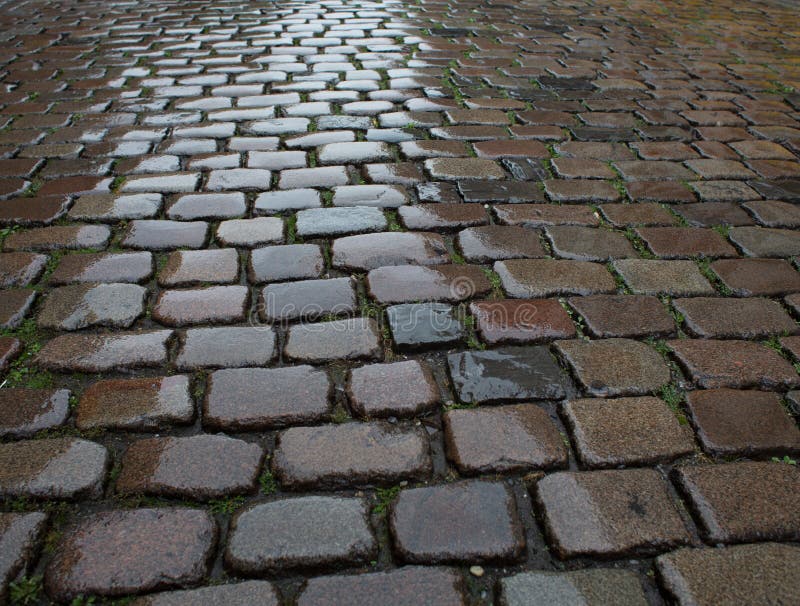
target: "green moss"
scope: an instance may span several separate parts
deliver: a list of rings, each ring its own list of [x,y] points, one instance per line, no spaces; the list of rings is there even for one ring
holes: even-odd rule
[[[502,286],[502,281],[499,275],[495,272],[493,270],[484,268],[483,272],[490,283],[492,291],[490,297],[494,299],[501,299],[505,298],[505,293]]]
[[[390,505],[397,497],[402,490],[402,486],[395,486],[388,488],[376,488],[376,495],[377,502],[372,509],[372,513],[378,515],[382,515],[386,513]]]
[[[229,515],[233,513],[244,505],[244,497],[239,496],[222,499],[213,500],[209,502],[211,512],[215,514],[220,514]]]
[[[9,584],[9,598],[11,606],[25,606],[38,603],[43,590],[42,577],[41,575],[30,577],[24,577],[17,581]]]
[[[266,495],[270,495],[278,491],[278,482],[270,470],[266,469],[259,478],[259,483],[262,494]]]
[[[37,369],[32,364],[35,357],[42,348],[38,329],[34,319],[27,319],[17,329],[0,331],[1,335],[17,338],[22,344],[23,352],[11,363],[4,382],[7,387],[24,387],[38,389],[51,387],[53,383],[53,377],[51,373]]]

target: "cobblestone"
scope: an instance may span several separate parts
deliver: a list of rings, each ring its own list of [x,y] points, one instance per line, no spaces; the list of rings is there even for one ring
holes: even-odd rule
[[[0,474],[4,491],[0,516],[0,602],[71,602],[331,604],[743,603],[792,602],[795,554],[800,356],[800,116],[794,7],[782,0],[700,3],[439,1],[184,3],[32,0],[0,3],[0,448],[9,454]],[[6,516],[30,516],[28,529],[4,544]]]

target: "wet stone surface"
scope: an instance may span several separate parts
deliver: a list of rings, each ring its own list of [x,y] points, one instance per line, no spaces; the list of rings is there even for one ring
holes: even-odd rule
[[[354,575],[341,575],[322,577],[311,579],[298,598],[298,606],[364,606],[377,602],[389,606],[400,606],[409,602],[420,601],[430,606],[442,606],[459,605],[464,603],[460,576],[452,569],[407,566],[392,571]]]
[[[570,366],[579,382],[588,394],[600,397],[645,394],[655,392],[670,380],[669,368],[657,352],[644,343],[625,339],[606,339],[606,340],[587,342],[577,340],[571,341],[560,341],[556,343],[557,349]]]
[[[515,505],[508,489],[499,483],[479,481],[467,481],[441,486],[426,487],[403,490],[393,505],[389,519],[394,550],[403,561],[414,563],[515,561],[521,555],[525,542]],[[426,516],[419,516],[420,507],[425,509]]]
[[[30,437],[42,430],[53,428],[63,424],[69,416],[69,406],[70,392],[66,390],[10,388],[0,390],[0,437],[13,437],[17,438]]]
[[[209,377],[207,393],[203,405],[203,420],[206,425],[228,431],[255,430],[294,424],[312,423],[326,418],[329,412],[332,385],[325,372],[306,365],[285,368],[224,369],[213,372]]]
[[[52,290],[42,306],[38,315],[37,322],[40,327],[71,331],[93,326],[106,326],[122,328],[130,327],[140,315],[144,314],[144,305],[147,289],[135,284],[113,284],[76,285],[60,287]]]
[[[545,572],[525,572],[501,579],[501,595],[502,603],[507,606],[544,606],[548,604],[564,604],[571,603],[596,604],[612,603],[627,606],[643,606],[648,603],[640,581],[636,574],[630,571],[606,568],[561,573]]]
[[[450,373],[457,395],[461,401],[468,403],[479,403],[533,399],[546,400],[563,398],[568,384],[568,379],[546,347],[533,346],[531,347],[506,347],[493,350],[455,353],[448,356],[448,364]]]
[[[559,558],[582,556],[623,556],[629,554],[651,554],[665,551],[688,542],[689,536],[664,479],[653,469],[585,472],[560,472],[546,477],[538,482],[535,489],[536,500],[543,510],[545,530],[551,544]]]
[[[105,512],[89,516],[62,539],[45,573],[45,586],[49,595],[58,600],[70,600],[79,595],[93,595],[115,596],[197,583],[203,578],[217,535],[217,525],[205,511],[179,508],[163,508]]]
[[[44,441],[34,440],[8,443],[0,445],[0,460],[3,471],[0,475],[0,495],[6,498],[22,497],[68,499],[100,497],[109,459],[108,452],[103,446],[87,440],[71,438],[56,438]]]
[[[450,346],[462,340],[465,334],[464,328],[455,316],[453,307],[444,303],[397,304],[389,307],[386,311],[392,338],[397,347],[401,349],[410,349],[443,346]]]
[[[122,470],[116,482],[116,490],[121,493],[138,493],[203,500],[251,492],[254,488],[263,453],[258,445],[219,435],[202,435],[182,438],[158,438],[146,439],[135,442],[126,450],[122,460]]]
[[[735,546],[722,549],[682,549],[656,558],[657,570],[668,593],[681,603],[694,603],[706,606],[719,603],[762,603],[766,601],[791,601],[800,589],[798,559],[800,551],[796,546],[771,543]]]
[[[800,393],[800,85],[795,6],[785,1],[696,3],[433,0],[274,3],[29,1],[0,3],[0,494],[0,602],[325,605],[750,604],[795,603]]]
[[[591,468],[644,465],[673,460],[693,452],[694,448],[691,431],[667,406],[664,402],[654,397],[636,397],[599,400],[593,399],[578,399],[564,403],[562,411],[574,439],[578,456],[584,467]]]
[[[348,386],[348,396],[352,407],[358,414],[369,417],[380,416],[410,416],[429,409],[440,400],[439,390],[430,368],[416,361],[409,361],[386,364],[367,365],[351,370]]]
[[[469,475],[485,473],[498,473],[564,467],[567,462],[567,453],[558,431],[544,410],[533,404],[520,404],[471,410],[451,410],[444,414],[445,436],[448,456],[462,473]]]
[[[183,375],[176,376],[133,379],[115,379],[96,382],[83,392],[77,408],[76,424],[79,429],[103,428],[114,429],[141,430],[145,431],[175,424],[187,424],[194,418],[194,407],[189,392],[189,378]]]
[[[31,512],[29,513],[0,513],[0,599],[6,599],[8,595],[9,585],[13,580],[31,564],[34,558],[38,541],[45,528],[47,517],[43,512]]]
[[[309,428],[301,427],[287,429],[279,434],[273,460],[273,468],[282,484],[292,489],[309,488],[338,488],[351,484],[393,484],[402,480],[421,480],[427,477],[431,470],[427,441],[423,433],[418,429],[406,430],[380,423],[346,423],[341,425],[330,425]]]
[[[360,499],[320,496],[310,496],[278,500],[254,506],[239,513],[232,522],[231,535],[225,553],[226,564],[234,570],[248,574],[287,569],[331,567],[337,564],[359,564],[373,556],[377,549],[377,544],[368,523],[366,506]]]

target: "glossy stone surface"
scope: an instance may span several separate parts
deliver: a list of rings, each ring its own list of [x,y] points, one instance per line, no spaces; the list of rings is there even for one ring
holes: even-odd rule
[[[464,328],[455,316],[452,306],[442,303],[420,303],[395,305],[388,307],[386,311],[390,330],[394,344],[401,349],[408,349],[443,346],[447,346],[458,342],[463,339],[465,332]]]
[[[545,399],[563,399],[568,380],[546,347],[538,347],[507,347],[493,350],[455,353],[448,356],[449,371],[458,397],[461,401],[468,403],[483,403],[512,400]]]

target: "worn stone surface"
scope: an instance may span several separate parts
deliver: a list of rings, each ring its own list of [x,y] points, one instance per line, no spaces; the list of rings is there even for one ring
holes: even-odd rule
[[[669,461],[694,452],[694,444],[691,430],[667,406],[664,402],[654,397],[633,397],[610,399],[577,399],[564,403],[562,411],[573,437],[578,456],[585,467],[592,468],[643,465]]]
[[[687,406],[697,430],[697,435],[703,449],[713,455],[744,455],[792,453],[800,451],[800,430],[781,404],[780,395],[776,393],[727,389],[694,390],[687,395]]]
[[[37,320],[39,327],[71,331],[93,326],[105,326],[121,328],[129,328],[144,311],[144,306],[147,289],[135,284],[113,283],[96,285],[84,284],[65,286],[52,290],[40,309]]]
[[[561,338],[567,338],[575,335],[575,328],[570,317],[557,300],[523,300],[477,301],[470,304],[470,311],[474,317],[482,340],[490,344],[543,342]]]
[[[556,348],[568,363],[582,386],[588,394],[600,397],[647,394],[655,392],[670,380],[669,368],[658,353],[646,344],[628,339],[607,339],[596,341],[557,341]]]
[[[382,355],[376,322],[367,318],[351,318],[353,319],[336,320],[311,324],[300,324],[290,328],[284,351],[285,355],[292,359],[313,362],[321,362],[334,359],[378,358]]]
[[[169,330],[156,330],[158,331],[121,332],[105,335],[93,335],[83,334],[58,336],[45,344],[37,357],[38,364],[45,368],[58,371],[101,372],[119,368],[131,368],[164,365],[167,355],[166,344],[173,332]]]
[[[551,296],[572,294],[583,295],[614,292],[616,287],[614,280],[602,264],[571,260],[533,259],[513,259],[494,263],[494,271],[500,276],[504,290],[511,296],[517,298],[539,298]]]
[[[34,559],[37,544],[45,528],[47,515],[41,512],[31,512],[29,513],[0,513],[0,599],[6,600],[8,596],[8,586],[20,573],[25,571]]]
[[[183,371],[199,368],[258,366],[268,364],[275,354],[275,334],[270,327],[226,327],[190,329],[186,331],[184,341],[175,362],[176,366]]]
[[[48,259],[47,255],[23,252],[12,252],[8,253],[0,253],[0,284],[3,288],[27,286],[39,277],[44,269]]]
[[[560,399],[564,397],[568,379],[546,347],[538,346],[529,347],[508,347],[484,351],[469,351],[448,355],[449,370],[458,398],[467,403],[481,403],[512,400],[547,399]]]
[[[95,382],[84,391],[77,406],[76,424],[79,429],[101,428],[146,431],[177,424],[188,424],[194,417],[194,405],[189,394],[189,378],[183,374],[174,376],[132,379],[114,379]]]
[[[544,525],[549,541],[559,558],[582,556],[620,557],[630,554],[651,554],[665,551],[688,542],[689,536],[677,507],[668,491],[666,481],[653,469],[631,469],[584,472],[560,472],[547,476],[536,484],[535,491],[536,501],[543,511]]]
[[[702,274],[694,262],[686,260],[678,260],[674,261],[641,259],[621,259],[613,262],[613,267],[621,276],[625,282],[635,294],[654,295],[690,296],[711,295],[716,294],[714,288]]]
[[[60,542],[45,572],[45,587],[49,595],[60,601],[69,601],[80,595],[101,595],[110,597],[198,583],[206,573],[217,536],[216,524],[207,512],[179,507],[112,511],[93,514],[76,525]]]
[[[143,251],[130,253],[103,253],[71,254],[63,257],[50,277],[50,284],[58,285],[76,282],[131,283],[140,283],[149,279],[153,272],[153,258],[151,253]]]
[[[454,345],[465,337],[465,329],[455,316],[452,306],[442,303],[408,303],[388,307],[386,311],[390,330],[394,344],[401,349],[410,349]]]
[[[464,258],[470,262],[485,263],[492,261],[515,258],[532,258],[545,256],[544,250],[535,233],[527,229],[514,226],[488,225],[489,226],[471,227],[460,232],[456,240]]]
[[[739,388],[783,389],[799,386],[800,379],[791,364],[773,350],[759,343],[736,340],[727,341],[715,340],[676,340],[667,342],[678,361],[700,388],[708,389],[724,387]]]
[[[219,435],[200,435],[189,437],[173,437],[144,439],[133,443],[126,451],[122,459],[122,469],[116,481],[116,491],[123,493],[138,493],[203,500],[251,492],[254,488],[263,454],[261,447],[244,441]]]
[[[643,606],[648,603],[640,578],[632,571],[607,568],[598,568],[560,573],[546,572],[524,572],[503,578],[500,582],[500,603],[504,606],[542,606],[558,604],[585,604],[589,606],[608,604],[616,604],[622,606]]]
[[[462,592],[460,575],[452,569],[408,566],[391,571],[352,575],[340,575],[312,578],[300,594],[297,602],[298,606],[366,606],[377,602],[386,606],[401,606],[415,602],[423,603],[429,606],[458,606],[464,604],[465,597]]]
[[[389,518],[394,550],[403,561],[414,563],[514,561],[519,558],[525,546],[525,539],[512,496],[507,487],[499,483],[480,481],[467,481],[452,484],[403,490],[393,505]]]
[[[262,368],[226,369],[213,372],[209,377],[207,390],[203,405],[203,421],[207,426],[228,431],[257,430],[287,425],[309,423],[325,419],[329,413],[332,384],[326,373],[309,366],[302,365],[285,368],[268,369]]]
[[[25,497],[63,499],[91,498],[100,496],[109,459],[106,448],[94,442],[73,438],[55,438],[47,440],[30,440],[0,444],[0,494],[5,498]]]
[[[287,429],[279,434],[273,458],[273,467],[282,484],[292,489],[309,488],[338,488],[351,484],[394,484],[402,480],[422,480],[430,474],[431,468],[427,440],[423,432],[415,429],[406,430],[379,423],[349,423],[316,427],[300,427]]]
[[[305,237],[338,235],[374,231],[380,231],[386,228],[387,224],[385,216],[378,208],[363,206],[350,206],[352,207],[320,208],[302,210],[297,213],[297,222],[296,227],[298,235]]]
[[[237,514],[232,523],[231,534],[225,553],[225,563],[232,569],[247,574],[292,569],[330,567],[339,564],[362,564],[377,552],[377,543],[369,526],[365,504],[360,499],[322,496],[304,497],[278,500],[253,506]]]
[[[371,295],[380,303],[385,304],[421,301],[438,301],[457,302],[488,293],[491,286],[483,270],[479,266],[454,264],[431,267],[423,267],[415,265],[397,266],[386,266],[371,270],[367,276],[367,286]]]
[[[735,296],[774,296],[796,292],[800,292],[800,275],[788,261],[775,259],[742,259],[732,260],[721,259],[711,264],[711,269],[732,292]]]
[[[29,289],[3,290],[3,297],[0,301],[0,328],[9,329],[17,328],[21,324],[32,305],[36,297],[36,291]]]
[[[448,456],[462,473],[469,475],[488,473],[511,473],[565,467],[567,463],[567,451],[556,428],[545,411],[534,404],[520,404],[514,405],[474,409],[450,410],[444,414],[445,436]]]
[[[384,266],[415,265],[421,266],[448,263],[450,260],[444,240],[438,234],[420,233],[385,232],[350,236],[335,240],[332,247],[332,261],[334,266],[348,269],[369,270]]]
[[[273,246],[252,250],[248,270],[249,280],[254,283],[281,281],[293,279],[314,278],[320,277],[324,266],[324,261],[319,246],[311,244],[291,244],[282,246]]]
[[[132,603],[136,606],[212,606],[221,603],[231,606],[246,606],[256,603],[266,606],[279,606],[277,594],[272,584],[266,581],[251,580],[253,581],[236,582],[195,589],[164,592],[138,598]]]
[[[409,360],[395,363],[368,365],[353,369],[350,373],[347,390],[351,406],[358,414],[369,417],[386,416],[410,416],[429,409],[440,400],[439,390],[430,368],[420,362]]]
[[[754,298],[744,299],[706,298],[675,299],[672,306],[684,317],[686,326],[693,336],[708,338],[742,338],[747,339],[766,338],[774,334],[789,334],[798,332],[798,326],[777,302],[766,299]]]
[[[210,323],[234,323],[244,320],[249,293],[247,288],[243,286],[216,286],[194,290],[169,290],[161,292],[153,309],[153,319],[163,324],[171,326],[182,326],[191,324]]]
[[[728,547],[724,549],[682,549],[656,558],[656,567],[662,584],[668,593],[680,604],[697,604],[703,606],[725,604],[792,603],[800,589],[798,557],[800,552],[797,546],[769,543]]]
[[[548,512],[580,519],[601,548],[565,566],[545,529],[546,511],[525,492],[567,468],[591,476],[607,466],[661,474],[696,546],[706,542],[673,475],[676,468],[751,459],[788,468],[798,457],[800,330],[800,88],[795,8],[789,1],[660,3],[654,0],[599,2],[406,2],[331,3],[125,2],[0,2],[0,430],[3,448],[27,443],[42,458],[54,437],[78,437],[109,449],[101,483],[59,505],[57,497],[8,496],[4,510],[47,510],[52,524],[29,557],[16,593],[35,589],[60,539],[69,540],[83,518],[151,503],[177,508],[183,502],[213,515],[223,529],[206,568],[191,578],[170,574],[172,561],[147,544],[156,537],[130,523],[125,544],[91,573],[101,587],[38,596],[34,601],[165,603],[531,604],[642,603],[692,602],[691,595],[727,596],[715,577],[677,597],[644,555],[665,549],[673,530],[658,525],[639,533],[637,487],[575,494],[601,512],[617,498],[619,516],[585,516],[565,498],[548,503]],[[330,547],[331,537],[352,525],[321,506],[289,527],[295,499],[273,516],[275,526],[249,544],[270,563],[223,561],[232,541],[231,518],[250,508],[324,493],[357,500],[366,547]],[[496,482],[519,510],[530,548],[484,549],[507,514],[500,506],[462,521],[460,513],[482,506],[447,503],[447,488],[477,477]],[[417,489],[444,494],[445,507],[409,504],[410,526],[431,544],[408,562],[386,519],[399,496]],[[278,477],[275,455],[281,432],[325,436],[324,449],[307,440],[291,460],[317,479],[296,487]],[[351,436],[375,427],[421,439],[426,467],[373,454],[385,441]],[[208,439],[241,441],[265,454],[256,473],[219,450],[185,447]],[[178,528],[157,537],[184,561]],[[149,566],[147,582],[127,582],[143,562]],[[164,465],[158,449],[168,443],[179,453]],[[739,591],[735,604],[770,602]],[[735,481],[744,496],[752,469]],[[747,542],[762,541],[750,520]],[[788,580],[767,595],[783,596]]]
[[[71,393],[65,389],[41,389],[7,388],[0,390],[0,437],[12,437],[17,438],[30,437],[42,430],[58,427],[66,421],[70,413],[69,398]]]
[[[583,319],[590,335],[599,338],[655,336],[669,335],[675,331],[675,324],[666,307],[655,296],[629,295],[596,295],[581,297],[572,297],[568,299],[569,304]]]
[[[800,470],[789,464],[769,462],[746,461],[742,462],[714,465],[683,466],[676,471],[676,481],[689,500],[691,508],[699,521],[702,534],[710,543],[725,543],[773,540],[797,540],[800,535]]]
[[[161,286],[166,287],[183,286],[202,283],[217,284],[233,283],[238,280],[239,258],[236,250],[232,248],[197,251],[178,251],[170,253],[163,268],[158,272],[158,281]]]
[[[262,309],[261,316],[266,322],[276,322],[300,319],[313,319],[323,316],[334,316],[352,313],[356,306],[356,294],[353,281],[349,278],[335,278],[324,280],[311,280],[269,285],[263,289],[261,296]]]

